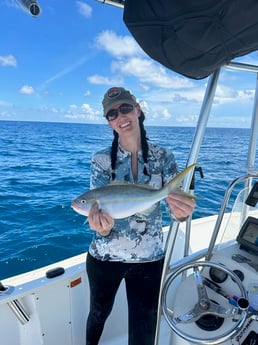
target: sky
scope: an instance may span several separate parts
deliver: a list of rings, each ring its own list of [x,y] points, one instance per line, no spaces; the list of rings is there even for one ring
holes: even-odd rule
[[[94,0],[80,1],[38,0],[42,13],[37,17],[33,17],[23,10],[15,0],[0,0],[0,120],[19,121],[38,121],[84,123],[107,123],[103,117],[101,102],[104,94],[109,87],[122,86],[132,91],[139,101],[146,116],[146,125],[179,126],[195,126],[199,115],[208,78],[197,80],[187,78],[166,68],[146,55],[133,38],[123,21],[123,10]],[[222,69],[208,125],[212,127],[250,127],[253,101],[255,90],[256,78],[254,73],[234,72],[226,69]],[[258,64],[257,51],[235,61]]]

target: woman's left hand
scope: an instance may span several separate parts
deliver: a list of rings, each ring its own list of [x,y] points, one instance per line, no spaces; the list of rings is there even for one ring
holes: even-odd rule
[[[185,220],[188,216],[192,214],[196,205],[195,200],[192,198],[178,194],[174,193],[170,193],[166,199],[167,202],[170,207],[173,214],[177,220],[181,221]]]

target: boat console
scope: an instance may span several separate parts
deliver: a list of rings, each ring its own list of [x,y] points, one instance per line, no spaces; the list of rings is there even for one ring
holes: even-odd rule
[[[178,343],[177,337],[181,338],[180,343],[210,344],[253,345],[258,345],[258,215],[255,202],[252,198],[253,205],[248,207],[246,219],[241,223],[242,216],[238,211],[239,203],[243,203],[243,199],[246,195],[246,189],[239,193],[238,198],[230,214],[224,231],[209,257],[196,260],[190,256],[180,265],[172,271],[165,284],[162,293],[162,306],[165,319],[173,331],[171,343]],[[251,190],[246,201],[251,199]]]

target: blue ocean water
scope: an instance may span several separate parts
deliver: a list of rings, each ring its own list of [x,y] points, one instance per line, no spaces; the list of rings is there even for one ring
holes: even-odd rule
[[[73,211],[70,206],[72,200],[88,188],[89,184],[89,173],[90,161],[92,153],[108,145],[112,139],[112,132],[108,126],[104,125],[0,121],[0,233],[0,280],[7,277],[25,272],[65,258],[85,252],[88,248],[92,234],[84,218]],[[231,129],[207,128],[198,161],[203,170],[204,178],[196,177],[195,193],[201,197],[197,202],[197,207],[194,213],[193,218],[214,214],[218,212],[226,188],[233,179],[245,173],[246,159],[248,148],[249,129]],[[164,146],[170,147],[174,153],[180,169],[185,167],[195,128],[165,127],[147,127],[148,136],[152,141]],[[168,218],[164,214],[164,225],[170,224]]]

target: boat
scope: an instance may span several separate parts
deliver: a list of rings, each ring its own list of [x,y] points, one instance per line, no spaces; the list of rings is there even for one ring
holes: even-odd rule
[[[198,161],[198,156],[219,80],[221,70],[225,68],[233,70],[237,73],[255,73],[257,78],[245,175],[236,176],[226,189],[218,215],[194,219],[189,218],[185,223],[174,222],[164,229],[166,251],[165,262],[161,284],[157,327],[155,345],[217,344],[234,345],[258,345],[258,339],[258,198],[258,172],[254,165],[255,159],[258,129],[258,65],[245,64],[232,61],[219,69],[210,76],[192,143],[187,165]],[[0,284],[0,343],[4,345],[85,345],[85,327],[89,303],[89,290],[85,264],[87,252],[44,267],[3,280]],[[127,311],[125,287],[122,283],[119,289],[113,310],[106,324],[100,343],[104,345],[123,345],[127,343]],[[184,180],[183,189],[187,191],[191,187],[192,177],[190,173]],[[237,187],[237,193],[229,211],[229,201]],[[116,2],[118,6],[123,7],[124,1],[109,1],[110,4]]]

